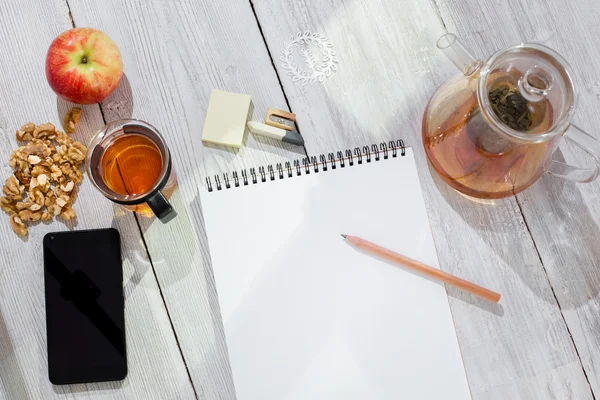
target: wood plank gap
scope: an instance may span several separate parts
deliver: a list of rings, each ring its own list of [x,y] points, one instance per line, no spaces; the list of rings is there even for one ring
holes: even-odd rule
[[[189,367],[183,353],[179,338],[175,329],[161,286],[160,282],[157,276],[155,268],[150,252],[143,234],[142,228],[139,221],[139,217],[137,213],[133,211],[134,218],[149,262],[153,273],[166,314],[178,348],[179,352],[187,374],[188,378],[196,399],[199,399],[197,392],[192,379]],[[99,110],[104,124],[108,123],[101,103],[98,103]],[[65,1],[69,10],[69,14],[73,27],[76,26],[67,0]]]
[[[139,215],[135,212],[133,212],[134,216],[141,238],[144,247],[150,263],[155,280],[156,280],[159,291],[167,316],[181,356],[184,365],[188,376],[188,379],[191,385],[194,392],[195,398],[198,400],[199,398],[191,376],[190,370],[184,356],[180,342],[173,323],[172,318],[168,309],[166,301],[161,287],[160,282],[156,273],[153,261],[145,239],[142,230],[139,220]]]
[[[551,281],[534,238],[524,213],[523,212],[520,202],[517,196],[514,196],[518,207],[521,214],[526,227],[528,233],[531,238],[535,251],[538,257],[556,303],[570,339],[571,341],[578,359],[583,373],[590,390],[591,395],[593,400],[596,400],[596,398],[587,373],[581,359],[578,349],[571,333],[570,328],[563,313],[561,305]]]
[[[275,63],[270,49],[267,42],[261,25],[258,17],[252,0],[249,1],[250,6],[258,27],[261,36],[266,49],[273,68],[278,82],[286,103],[289,111],[293,112],[285,90],[282,83],[277,67]],[[297,120],[295,123],[298,133],[302,134]],[[308,153],[305,144],[302,146],[305,153],[308,157]]]
[[[76,26],[74,20],[68,0],[65,0],[66,5],[68,10],[68,14],[73,28],[77,27]]]
[[[445,31],[448,32],[448,30],[444,20],[443,19],[442,15],[441,10],[440,10],[436,0],[430,0],[433,7]]]
[[[255,10],[255,8],[252,0],[248,0],[253,13],[255,19],[264,44],[268,54],[282,92],[286,103],[290,112],[292,112],[289,100],[282,84],[282,82],[269,47],[266,40],[263,30]]]
[[[154,276],[165,311],[178,348],[181,357],[190,383],[191,385],[196,399],[199,398],[191,376],[190,370],[183,353],[179,338],[176,331],[161,287],[150,252],[143,234],[142,228],[139,221],[139,215],[135,212],[133,212],[134,218],[146,253]],[[107,124],[107,122],[101,103],[97,103],[104,123]]]

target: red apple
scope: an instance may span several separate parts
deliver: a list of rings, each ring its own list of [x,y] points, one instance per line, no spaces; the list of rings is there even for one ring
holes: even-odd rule
[[[46,76],[49,84],[55,93],[67,101],[80,104],[89,104],[101,102],[114,90],[122,77],[123,67],[120,51],[111,38],[101,31],[90,28],[76,28],[64,32],[54,39],[49,48],[46,59]]]

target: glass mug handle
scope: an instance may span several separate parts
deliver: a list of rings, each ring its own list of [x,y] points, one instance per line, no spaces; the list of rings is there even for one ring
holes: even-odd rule
[[[156,216],[162,223],[167,223],[178,215],[161,191],[157,190],[156,192],[151,194],[146,200],[146,202]]]
[[[573,166],[554,160],[551,161],[546,171],[550,174],[568,180],[584,183],[591,182],[597,178],[600,168],[600,142],[595,139],[584,131],[576,126],[571,124],[564,136],[595,158],[595,165],[590,168],[582,168]]]

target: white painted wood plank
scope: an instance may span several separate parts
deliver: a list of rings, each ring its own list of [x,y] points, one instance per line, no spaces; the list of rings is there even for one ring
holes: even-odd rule
[[[294,159],[304,155],[303,148],[268,139],[249,136],[245,147],[235,150],[217,146],[204,146],[200,139],[211,88],[251,94],[254,104],[254,119],[263,120],[268,107],[286,109],[286,103],[248,2],[191,1],[131,2],[109,0],[101,1],[71,2],[75,23],[82,26],[93,25],[107,32],[120,46],[130,87],[119,91],[102,105],[107,120],[131,116],[149,121],[164,134],[172,152],[179,187],[172,200],[179,216],[166,226],[155,220],[142,220],[142,228],[171,317],[197,392],[201,399],[227,399],[235,396],[208,252],[198,191],[207,175]],[[252,212],[241,207],[231,213]]]
[[[2,254],[0,272],[0,399],[40,399],[80,397],[91,398],[105,397],[126,399],[139,398],[192,398],[193,392],[153,274],[133,216],[113,210],[112,204],[100,195],[85,178],[74,206],[78,216],[77,223],[72,226],[56,221],[31,227],[28,240],[22,241],[11,231],[7,214],[0,215],[0,250]],[[42,238],[47,232],[74,229],[104,228],[113,226],[119,230],[122,238],[125,294],[126,298],[125,309],[129,375],[123,382],[80,385],[54,386],[48,381],[42,249]],[[17,145],[14,136],[15,130],[29,120],[39,123],[50,121],[58,126],[69,105],[56,99],[45,79],[44,65],[47,48],[54,37],[71,26],[65,0],[44,1],[32,0],[26,3],[14,0],[0,1],[0,52],[3,56],[2,75],[0,82],[0,145],[2,182],[12,173],[7,164],[10,153]],[[83,116],[74,136],[85,144],[103,124],[99,106],[85,106]]]
[[[470,201],[451,190],[429,171],[420,139],[420,124],[425,105],[437,86],[456,73],[435,47],[435,40],[444,30],[432,3],[420,1],[291,1],[267,0],[254,3],[269,48],[275,55],[289,36],[308,29],[330,38],[340,60],[339,71],[323,83],[304,87],[291,81],[276,61],[292,110],[296,113],[310,155],[401,137],[414,148],[436,244],[443,269],[498,291],[504,296],[499,306],[492,306],[449,289],[451,306],[474,399],[558,398],[589,399],[591,394],[576,353],[518,206],[514,198],[482,204]],[[477,15],[465,14],[464,25],[468,26],[471,18],[479,18],[484,25],[492,16],[484,12]],[[466,13],[472,5],[453,1],[453,6]],[[410,212],[410,210],[382,210],[373,217],[384,216],[386,212]],[[357,190],[368,182],[357,182]]]
[[[597,396],[600,392],[600,320],[597,313],[600,308],[600,249],[598,242],[600,223],[600,181],[589,184],[575,184],[545,175],[539,182],[517,197],[564,315],[593,390]],[[592,0],[571,2],[537,1],[511,1],[510,6],[492,1],[482,1],[467,8],[458,1],[442,2],[440,7],[443,18],[463,37],[465,42],[478,50],[478,55],[485,56],[508,45],[530,41],[540,42],[556,50],[564,56],[573,68],[579,99],[575,122],[599,140],[597,128],[600,124],[600,116],[597,111],[600,104],[600,73],[597,66],[600,61],[600,50],[594,41],[600,34],[600,3]],[[592,160],[585,153],[564,141],[557,156],[575,165],[590,165]],[[502,26],[492,23],[493,19],[505,21]],[[475,16],[486,16],[485,20]]]

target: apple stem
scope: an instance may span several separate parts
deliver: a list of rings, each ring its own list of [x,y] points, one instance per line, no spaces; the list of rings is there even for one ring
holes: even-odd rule
[[[88,58],[87,56],[83,56],[81,60],[82,65],[83,64],[87,64]]]

